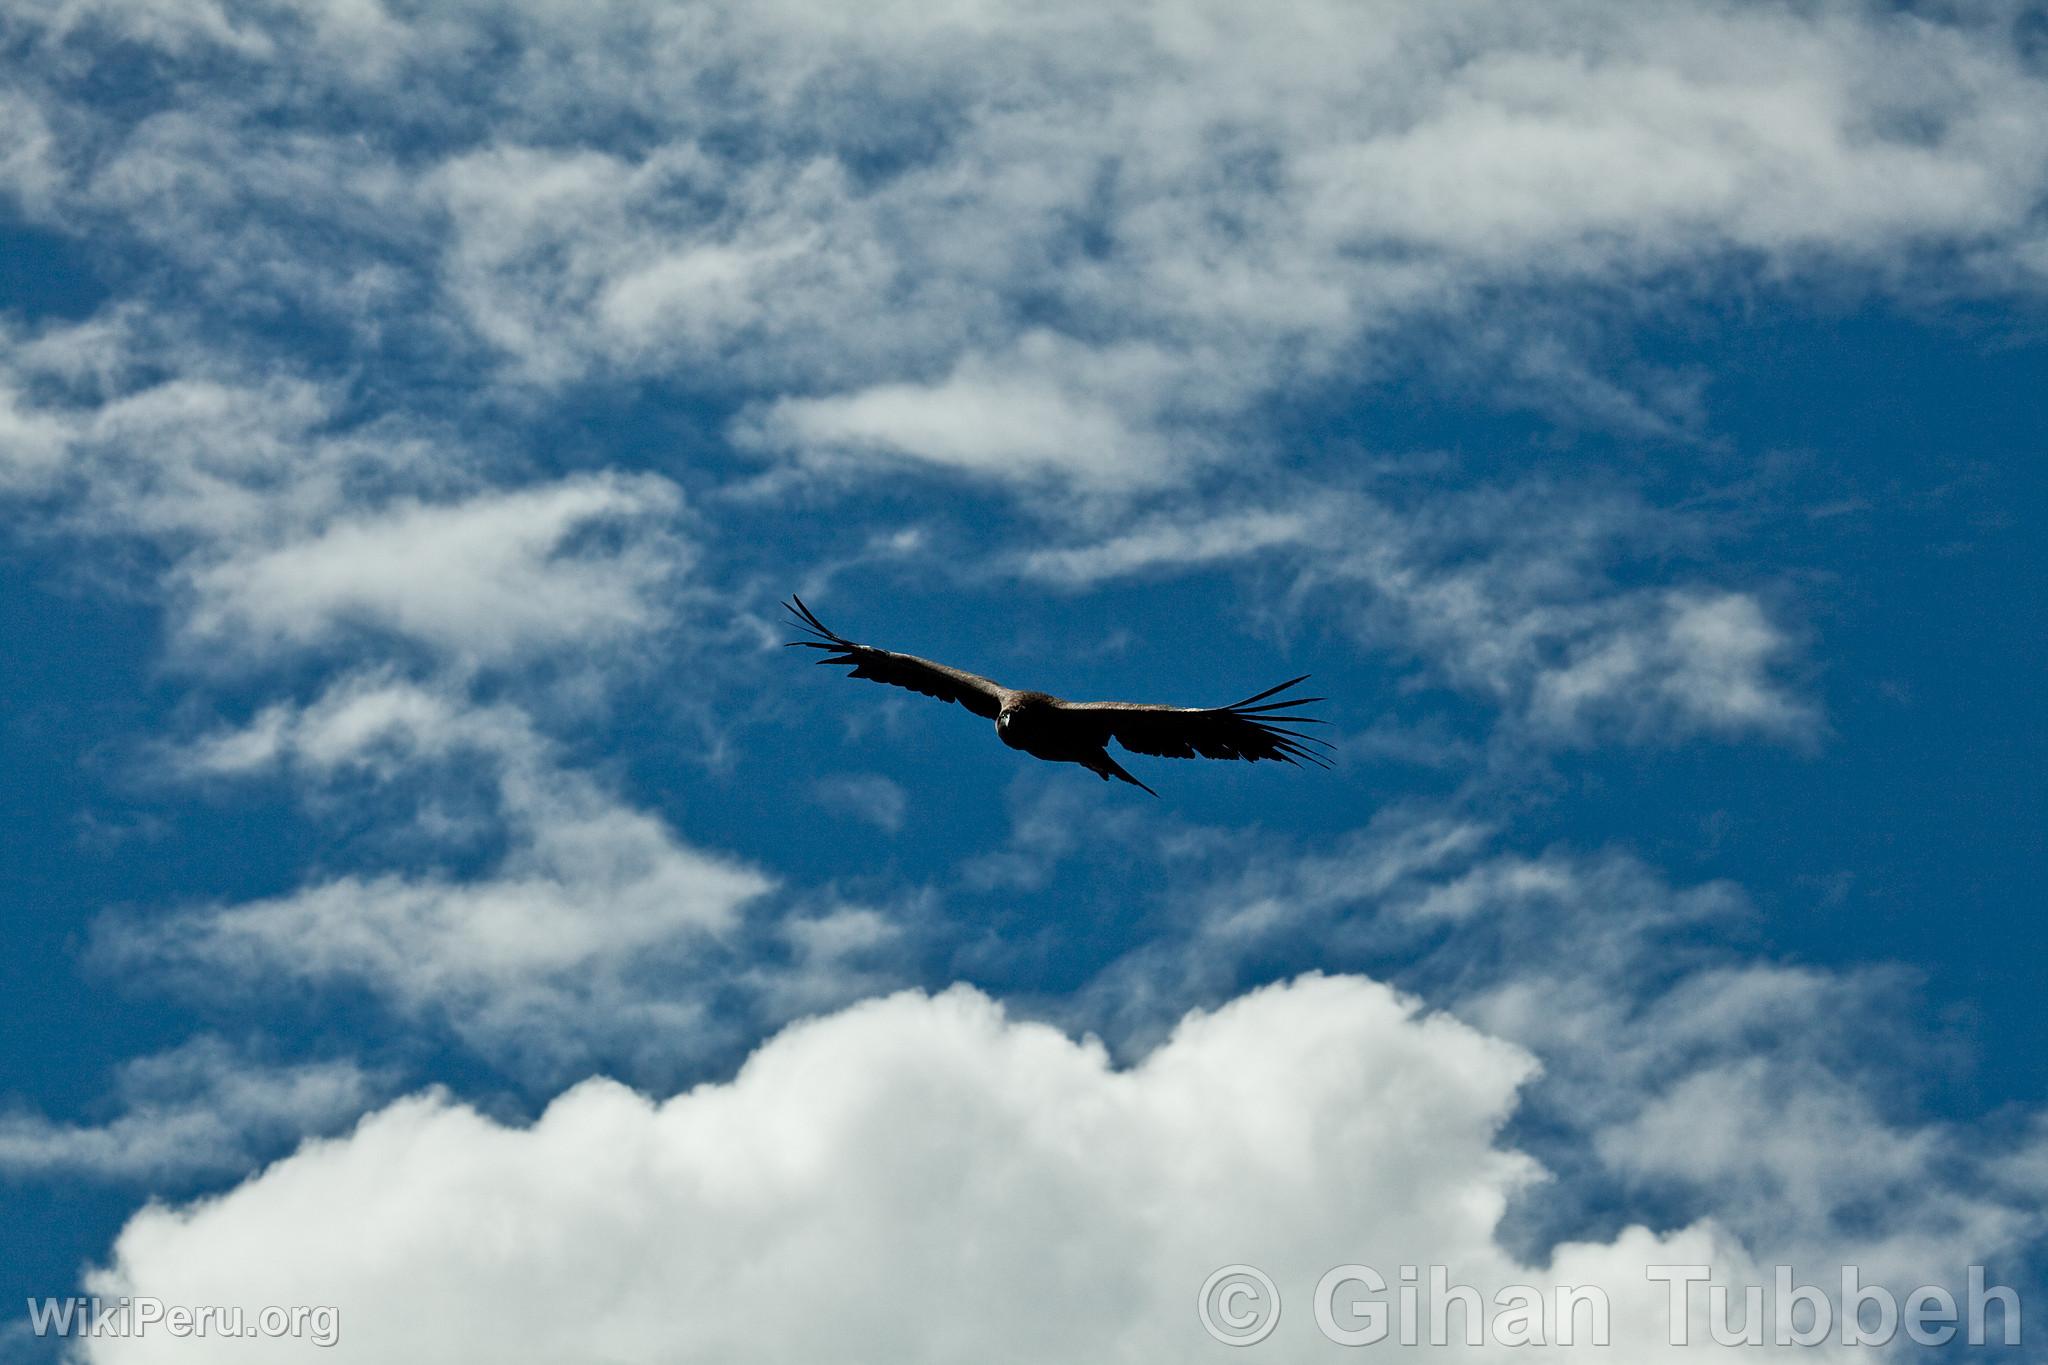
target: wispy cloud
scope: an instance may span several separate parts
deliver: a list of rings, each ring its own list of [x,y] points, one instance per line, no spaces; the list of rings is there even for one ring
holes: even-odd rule
[[[813,783],[814,798],[821,805],[839,815],[867,823],[887,834],[902,830],[908,812],[909,795],[899,783],[879,774],[829,774]]]
[[[1998,15],[1942,23],[1866,10],[1702,4],[1650,10],[1616,2],[1539,11],[1500,5],[1288,6],[1252,28],[1219,11],[1104,6],[903,16],[850,30],[814,6],[610,7],[600,19],[530,7],[506,21],[546,62],[492,57],[480,17],[336,5],[302,16],[151,9],[164,23],[116,10],[30,9],[17,22],[47,61],[31,97],[48,112],[14,176],[79,231],[110,227],[170,254],[231,310],[283,293],[381,345],[395,327],[460,338],[520,386],[682,371],[751,405],[737,430],[755,446],[799,460],[918,462],[994,481],[1157,482],[1231,452],[1212,426],[1310,378],[1357,371],[1392,328],[1471,324],[1480,297],[1503,381],[1635,432],[1663,428],[1670,410],[1590,371],[1539,323],[1520,335],[1501,292],[1636,281],[1681,293],[1729,273],[1791,281],[1842,269],[1910,289],[1914,262],[1939,256],[1958,287],[2038,288],[2043,85]],[[210,100],[173,108],[166,89],[95,109],[71,78],[113,36],[157,48],[168,64],[217,62],[273,78],[215,82]],[[407,127],[403,157],[358,134],[366,125]]]
[[[1526,1200],[1503,1234],[1540,1245],[1581,1225],[1590,1207],[1656,1207],[1675,1220],[1708,1215],[1763,1257],[1857,1264],[1897,1280],[1948,1272],[1999,1247],[2018,1251],[2045,1226],[2039,1196],[2003,1168],[2029,1150],[2025,1132],[1995,1139],[1971,1126],[1920,1117],[1892,1102],[1897,1075],[1933,1045],[1901,1017],[1918,987],[1910,974],[1885,966],[1831,970],[1782,964],[1740,951],[1750,907],[1732,884],[1673,885],[1627,854],[1578,855],[1562,848],[1534,856],[1500,850],[1495,832],[1457,815],[1392,812],[1329,849],[1305,853],[1255,845],[1213,855],[1208,867],[1176,869],[1160,896],[1163,934],[1114,965],[1062,1016],[1143,1050],[1189,1005],[1230,998],[1285,944],[1311,944],[1324,964],[1378,970],[1473,1025],[1529,1048],[1545,1069],[1524,1100],[1537,1132],[1560,1133],[1539,1150],[1574,1167],[1570,1178]]]
[[[1307,509],[1275,508],[1183,518],[1163,518],[1135,526],[1096,544],[1033,549],[1020,555],[1015,566],[1023,576],[1066,587],[1080,588],[1115,579],[1151,573],[1168,573],[1250,559],[1266,551],[1325,546],[1340,533],[1329,517]]]
[[[202,1037],[168,1052],[127,1062],[119,1070],[115,1093],[119,1111],[103,1122],[62,1122],[29,1111],[0,1112],[0,1175],[22,1178],[79,1178],[156,1182],[245,1173],[261,1157],[287,1150],[307,1136],[334,1132],[389,1095],[392,1082],[346,1059],[278,1065],[243,1056],[217,1038]]]
[[[237,904],[200,905],[162,916],[105,920],[96,937],[98,958],[108,969],[146,965],[166,983],[200,994],[291,982],[360,985],[408,1017],[441,1020],[475,1047],[550,1077],[599,1048],[643,1049],[655,1068],[724,1041],[704,1017],[710,980],[687,969],[692,954],[715,953],[746,907],[774,888],[771,876],[683,842],[663,819],[631,807],[587,775],[570,768],[516,707],[474,707],[458,694],[372,676],[341,683],[311,708],[270,708],[243,730],[211,736],[185,752],[178,766],[195,775],[228,775],[284,768],[316,786],[353,774],[368,777],[382,809],[412,795],[429,849],[451,832],[433,799],[447,778],[484,786],[483,828],[506,847],[496,864],[474,878],[420,870],[357,873],[316,880],[285,896]]]
[[[619,643],[669,618],[663,592],[673,595],[693,553],[677,527],[685,512],[678,487],[658,475],[605,472],[539,479],[501,468],[439,421],[397,413],[367,419],[353,410],[346,388],[272,366],[268,374],[234,352],[192,342],[138,315],[118,313],[81,324],[59,324],[17,335],[0,373],[0,488],[53,500],[60,513],[45,533],[149,544],[163,576],[155,586],[165,598],[185,661],[259,669],[344,639],[416,648],[458,670]]]
[[[569,645],[589,646],[646,630],[661,617],[651,598],[685,563],[683,549],[663,528],[680,503],[674,486],[659,478],[583,477],[440,504],[403,500],[367,515],[339,518],[300,540],[243,551],[193,568],[183,580],[192,601],[185,626],[196,648],[254,653],[324,643],[354,627],[384,630],[467,662],[488,662]]]
[[[1263,578],[1291,577],[1294,606],[1333,612],[1366,642],[1421,661],[1431,677],[1501,704],[1524,738],[1572,745],[1606,737],[1641,742],[1703,734],[1809,741],[1820,729],[1819,709],[1787,675],[1799,660],[1799,643],[1755,594],[1682,578],[1667,585],[1628,583],[1630,565],[1700,535],[1700,529],[1623,494],[1538,481],[1411,494],[1399,501],[1333,489],[1251,510],[1214,512],[1201,505],[1141,521],[1102,540],[1027,550],[1012,561],[1015,573],[1072,590],[1120,579],[1216,567],[1255,567]]]

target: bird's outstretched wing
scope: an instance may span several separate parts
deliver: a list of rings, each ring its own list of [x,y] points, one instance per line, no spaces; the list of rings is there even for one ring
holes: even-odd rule
[[[797,596],[783,604],[805,632],[817,638],[789,641],[789,646],[827,651],[816,663],[851,666],[851,677],[869,679],[963,705],[973,713],[994,720],[1001,712],[1004,689],[989,679],[916,656],[907,655],[852,642],[829,630]]]
[[[1327,723],[1311,716],[1275,713],[1323,700],[1319,697],[1302,697],[1272,701],[1265,700],[1306,680],[1306,674],[1225,707],[1185,708],[1129,702],[1059,702],[1062,712],[1092,726],[1105,742],[1109,737],[1133,752],[1162,757],[1284,761],[1329,767],[1328,761],[1313,746],[1329,749],[1327,742],[1285,727],[1290,724]]]

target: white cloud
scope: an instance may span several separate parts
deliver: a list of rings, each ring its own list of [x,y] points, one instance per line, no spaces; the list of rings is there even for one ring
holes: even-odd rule
[[[1534,857],[1496,850],[1492,833],[1472,821],[1394,810],[1327,849],[1299,853],[1256,840],[1218,848],[1190,870],[1191,836],[1160,841],[1159,931],[1061,1008],[1073,1025],[1101,1028],[1125,1050],[1143,1051],[1188,1006],[1226,999],[1255,979],[1256,966],[1303,946],[1330,969],[1379,970],[1475,1027],[1528,1048],[1544,1068],[1523,1099],[1543,1155],[1570,1166],[1569,1178],[1532,1190],[1513,1221],[1513,1245],[1541,1245],[1622,1210],[1656,1208],[1661,1225],[1707,1217],[1768,1263],[1864,1266],[1868,1277],[1904,1287],[1961,1276],[1963,1267],[2019,1255],[2048,1225],[2048,1207],[2021,1171],[2038,1137],[1997,1124],[1930,1118],[1903,1099],[1931,1046],[1906,1020],[1917,983],[1896,968],[1799,968],[1737,953],[1749,909],[1739,890],[1722,882],[1676,888],[1628,855],[1579,856],[1559,848]]]
[[[547,476],[450,431],[584,383],[672,382],[733,412],[736,443],[809,470],[930,468],[989,482],[1122,495],[1257,451],[1232,424],[1325,382],[1362,383],[1407,327],[1465,340],[1486,306],[1479,375],[1625,432],[1667,435],[1698,421],[1697,390],[1605,375],[1524,302],[1591,286],[1608,298],[1716,292],[1727,279],[2038,290],[2045,88],[1998,25],[1829,6],[1437,3],[914,8],[776,4],[387,10],[362,0],[296,9],[30,3],[0,182],[36,214],[152,271],[115,280],[130,302],[87,324],[7,337],[0,363],[0,485],[66,498],[63,528],[148,539],[165,557],[192,655],[283,657],[385,634],[456,673],[644,632],[685,554],[665,528],[680,504],[666,480]],[[1390,828],[1287,868],[1260,866],[1183,908],[1185,933],[1097,983],[1127,1036],[1229,993],[1255,951],[1313,925],[1335,959],[1396,943],[1460,1024],[1362,982],[1303,982],[1233,1003],[1128,1070],[965,992],[888,1000],[783,1034],[737,1079],[655,1105],[602,1081],[572,1090],[532,1129],[508,1129],[437,1096],[408,1100],[209,1204],[138,1214],[105,1282],[188,1302],[344,1302],[347,1346],[369,1358],[813,1358],[872,1341],[874,1358],[1173,1358],[1196,1346],[1192,1286],[1222,1259],[1258,1260],[1303,1289],[1334,1260],[1445,1260],[1476,1279],[1533,1273],[1497,1244],[1495,1220],[1536,1171],[1496,1138],[1532,1053],[1609,1178],[1690,1201],[1760,1246],[1847,1249],[1907,1268],[2018,1236],[2017,1203],[1969,1192],[1983,1168],[1953,1131],[1891,1116],[1830,1049],[1878,1013],[1869,977],[1692,968],[1672,927],[1732,913],[1726,887],[1673,891],[1626,858],[1484,855],[1473,824]],[[704,851],[568,762],[524,710],[381,674],[355,679],[180,754],[189,775],[288,770],[316,789],[361,777],[432,838],[447,773],[483,787],[482,870],[320,871],[290,894],[107,923],[102,960],[218,991],[351,986],[545,1077],[720,1045],[713,997],[744,992],[775,1018],[890,983],[899,912],[833,904],[769,923],[777,964],[729,971],[772,878]],[[1550,740],[1815,732],[1792,635],[1758,590],[1623,576],[1642,510],[1589,499],[1553,507],[1540,487],[1402,509],[1361,499],[1125,523],[1021,561],[1026,574],[1059,585],[1297,551],[1314,564],[1302,592],[1369,598],[1349,623]],[[232,1163],[233,1132],[316,1106],[287,1079],[284,1110],[210,1082],[94,1127],[12,1120],[17,1165],[140,1171]],[[1640,1286],[1643,1261],[1742,1258],[1705,1225],[1560,1249],[1543,1274]],[[194,337],[289,318],[340,351],[333,376],[237,361]],[[965,882],[1029,888],[1077,843],[1048,808]],[[90,82],[111,42],[147,43],[166,83],[109,103]],[[1882,1246],[1854,1227],[1860,1172],[1894,1199]],[[956,1286],[924,1319],[894,1313],[901,1283]],[[1307,1342],[1298,1310],[1274,1356]]]
[[[389,1091],[388,1083],[346,1060],[277,1065],[260,1063],[235,1053],[218,1039],[200,1038],[172,1051],[124,1063],[116,1079],[120,1112],[103,1123],[67,1123],[29,1112],[0,1112],[0,1173],[12,1176],[160,1181],[245,1172],[261,1154],[272,1153],[309,1134],[331,1132],[352,1121]]]
[[[1013,782],[1009,794],[1009,831],[1003,847],[968,858],[960,868],[962,881],[971,889],[984,891],[995,888],[1032,891],[1044,886],[1059,863],[1080,851],[1105,842],[1112,845],[1144,838],[1146,825],[1133,806],[1105,810],[1089,789],[1069,783],[1045,785],[1026,777]]]
[[[901,785],[880,774],[830,774],[813,782],[813,794],[818,803],[840,815],[865,822],[886,833],[894,834],[902,829],[908,812],[909,795]]]
[[[901,988],[906,978],[898,956],[909,940],[904,924],[927,910],[920,904],[886,911],[866,906],[833,904],[815,913],[791,913],[776,926],[775,940],[782,951],[778,960],[758,961],[737,973],[736,981],[756,996],[767,1019],[786,1020],[841,1007],[851,1002]]]
[[[60,173],[52,158],[54,139],[45,117],[33,99],[16,89],[0,87],[0,120],[11,132],[7,144],[0,148],[0,193],[11,197],[21,212],[32,218],[41,216],[54,195]]]
[[[1186,383],[1185,363],[1148,346],[1088,347],[1036,331],[998,358],[970,352],[944,377],[932,382],[892,382],[829,398],[781,398],[741,426],[737,437],[746,446],[791,452],[814,464],[865,454],[905,457],[999,481],[1078,481],[1084,486],[1107,487],[1154,480],[1199,449],[1192,436],[1170,445],[1153,430],[1176,399],[1172,389]]]
[[[436,505],[406,500],[368,514],[340,517],[305,538],[196,566],[185,577],[193,602],[186,625],[197,647],[261,654],[288,645],[318,644],[356,625],[382,629],[442,650],[465,662],[487,662],[567,644],[590,645],[645,630],[661,617],[651,598],[680,568],[681,550],[661,529],[680,504],[674,485],[655,477],[590,476]]]
[[[431,439],[429,424],[395,420],[348,423],[344,390],[273,364],[246,366],[138,305],[119,305],[81,322],[6,329],[0,359],[1,421],[36,438],[0,452],[18,492],[69,494],[54,528],[99,536],[148,538],[173,555],[227,549],[300,532],[335,513],[348,499],[386,493],[397,480],[437,491],[461,471],[462,457]]]
[[[513,708],[469,706],[456,696],[376,674],[364,674],[340,681],[312,705],[300,708],[278,703],[265,708],[244,728],[214,732],[170,753],[171,767],[191,777],[242,775],[288,764],[319,780],[348,767],[373,768],[387,776],[412,764],[442,761],[465,748],[499,761],[536,762],[546,747],[524,715]]]
[[[1151,572],[1179,570],[1246,559],[1270,550],[1294,548],[1328,540],[1328,528],[1312,510],[1281,508],[1244,511],[1194,520],[1158,519],[1123,532],[1097,544],[1037,549],[1019,556],[1016,568],[1026,578],[1075,587]]]
[[[1659,1237],[1634,1228],[1607,1244],[1565,1244],[1541,1267],[1504,1253],[1493,1234],[1505,1203],[1540,1174],[1529,1158],[1496,1143],[1531,1061],[1524,1054],[1363,979],[1307,977],[1190,1017],[1143,1063],[1117,1071],[1098,1045],[1016,1020],[973,990],[892,996],[789,1029],[763,1046],[734,1077],[657,1103],[604,1080],[565,1093],[529,1128],[508,1128],[441,1097],[410,1098],[368,1118],[348,1138],[314,1144],[223,1197],[185,1208],[150,1207],[131,1220],[90,1289],[180,1303],[333,1304],[340,1310],[339,1358],[433,1360],[952,1360],[994,1352],[1011,1361],[1156,1361],[1206,1349],[1195,1316],[1195,1290],[1218,1265],[1247,1261],[1269,1271],[1289,1303],[1264,1354],[1289,1361],[1324,1357],[1307,1299],[1321,1272],[1343,1262],[1444,1264],[1487,1293],[1502,1283],[1601,1283],[1614,1296],[1616,1340],[1633,1360],[1664,1360],[1661,1290],[1642,1274],[1653,1261],[1710,1261],[1731,1277],[1753,1272],[1741,1249],[1705,1225]],[[81,1344],[92,1361],[168,1360],[205,1343],[97,1339]],[[241,1342],[251,1361],[301,1345]],[[1499,1347],[1458,1358],[1517,1359],[1527,1351]]]
[[[453,333],[502,356],[515,386],[548,386],[594,374],[676,376],[749,403],[739,436],[798,459],[917,461],[992,480],[1158,483],[1232,451],[1213,424],[1310,379],[1371,375],[1378,342],[1411,323],[1461,331],[1518,332],[1516,291],[1648,285],[1685,294],[1738,274],[1790,282],[1849,274],[1882,287],[2037,288],[2045,88],[1997,14],[1941,22],[1851,6],[1413,3],[1357,8],[1315,0],[1264,14],[1256,26],[1216,4],[897,13],[854,28],[820,5],[612,6],[600,17],[534,5],[506,16],[510,50],[494,52],[481,17],[441,10],[408,17],[357,4],[225,18],[200,5],[176,23],[46,9],[44,51],[66,57],[29,88],[54,111],[38,161],[66,169],[53,211],[69,223],[147,240],[235,308],[263,306],[280,291],[381,340],[402,300],[428,299],[436,342]],[[113,29],[179,57],[212,40],[263,79],[214,81],[206,101],[138,116],[94,108],[66,82]],[[1670,416],[1556,349],[1540,328],[1522,344],[1493,340],[1513,389],[1564,377],[1551,402],[1585,401],[1592,420],[1657,431]],[[381,153],[375,130],[402,127],[406,158]]]
[[[54,416],[22,401],[21,395],[10,386],[0,388],[0,488],[13,489],[41,487],[57,475],[71,435],[64,423]]]
[[[674,589],[691,553],[673,527],[683,508],[677,486],[654,474],[581,473],[545,481],[511,476],[425,418],[355,418],[343,388],[281,373],[262,374],[126,310],[2,338],[15,343],[0,364],[0,488],[65,495],[57,528],[103,539],[143,539],[160,551],[185,662],[262,664],[363,631],[400,638],[463,668],[616,643],[668,619],[660,596]]]
[[[329,876],[282,896],[238,904],[195,906],[157,917],[107,919],[97,934],[99,959],[110,969],[145,968],[165,983],[200,994],[282,983],[356,984],[376,993],[405,1016],[442,1020],[479,1050],[553,1078],[595,1049],[613,1048],[655,1070],[725,1041],[704,1019],[711,963],[724,963],[723,941],[740,927],[741,910],[773,889],[770,877],[682,841],[664,820],[629,806],[586,774],[564,767],[557,751],[516,708],[471,706],[458,696],[373,676],[344,681],[311,708],[269,708],[242,731],[211,736],[173,760],[188,775],[232,775],[281,766],[314,784],[367,775],[387,829],[403,828],[393,809],[413,790],[424,794],[413,821],[432,847],[449,822],[434,800],[441,781],[480,783],[486,792],[480,824],[505,843],[497,863],[473,878],[430,870]]]
[[[1538,673],[1533,681],[1532,712],[1539,723],[1565,733],[1577,731],[1604,712],[1634,713],[1638,728],[1670,716],[1682,727],[1725,732],[1753,731],[1797,735],[1811,731],[1815,718],[1812,708],[1783,689],[1772,677],[1773,668],[1791,653],[1791,640],[1768,619],[1756,598],[1744,593],[1677,592],[1634,599],[1636,610],[1581,639],[1563,664]]]
[[[1564,487],[1539,479],[1506,486],[1426,493],[1401,503],[1335,490],[1243,511],[1184,510],[1155,516],[1100,540],[1031,550],[1012,561],[1016,573],[1071,589],[1129,577],[1254,561],[1293,578],[1292,608],[1335,612],[1369,643],[1422,658],[1435,678],[1496,702],[1526,738],[1571,745],[1605,737],[1644,742],[1702,734],[1808,740],[1820,729],[1819,709],[1785,675],[1801,656],[1797,642],[1752,593],[1687,582],[1677,587],[1628,585],[1624,574],[1634,563],[1700,536],[1700,530],[1625,496]]]
[[[1395,643],[1424,657],[1446,680],[1519,711],[1531,735],[1572,744],[1608,734],[1641,741],[1699,733],[1756,734],[1802,741],[1817,732],[1819,713],[1782,675],[1796,657],[1795,644],[1752,593],[1704,586],[1626,586],[1618,573],[1644,551],[1677,540],[1677,526],[1627,498],[1577,496],[1539,481],[1507,489],[1484,489],[1403,510],[1367,504],[1341,551],[1305,562],[1302,581],[1330,593],[1368,587],[1370,595],[1350,611],[1350,620],[1369,639]]]
[[[364,473],[372,462],[360,446],[315,440],[314,430],[329,419],[338,399],[332,390],[286,376],[237,374],[208,356],[166,375],[164,357],[178,341],[158,334],[132,310],[110,309],[89,321],[0,330],[0,420],[14,436],[0,452],[12,491],[80,490],[90,502],[79,516],[95,528],[170,537],[226,533],[247,527],[256,508],[282,515],[290,504],[265,498],[263,484],[297,461],[306,486],[322,487],[347,467]]]

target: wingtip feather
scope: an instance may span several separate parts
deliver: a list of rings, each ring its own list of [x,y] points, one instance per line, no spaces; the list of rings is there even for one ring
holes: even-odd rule
[[[1311,676],[1304,674],[1231,704],[1227,709],[1237,710],[1291,688],[1305,681]]]

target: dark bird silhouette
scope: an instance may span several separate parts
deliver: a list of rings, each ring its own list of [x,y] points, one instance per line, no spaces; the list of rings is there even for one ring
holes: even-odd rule
[[[850,666],[850,677],[873,680],[958,704],[994,722],[1004,744],[1047,761],[1077,763],[1107,780],[1112,777],[1159,795],[1121,766],[1106,750],[1111,738],[1129,751],[1161,757],[1267,760],[1330,766],[1312,746],[1329,749],[1327,742],[1283,727],[1288,724],[1325,723],[1316,717],[1276,713],[1325,699],[1318,696],[1268,700],[1306,680],[1306,674],[1224,707],[1190,708],[1131,702],[1072,702],[1038,691],[1007,688],[984,677],[923,658],[853,642],[831,631],[799,598],[783,604],[810,638],[789,641],[789,646],[825,651],[817,663]]]

